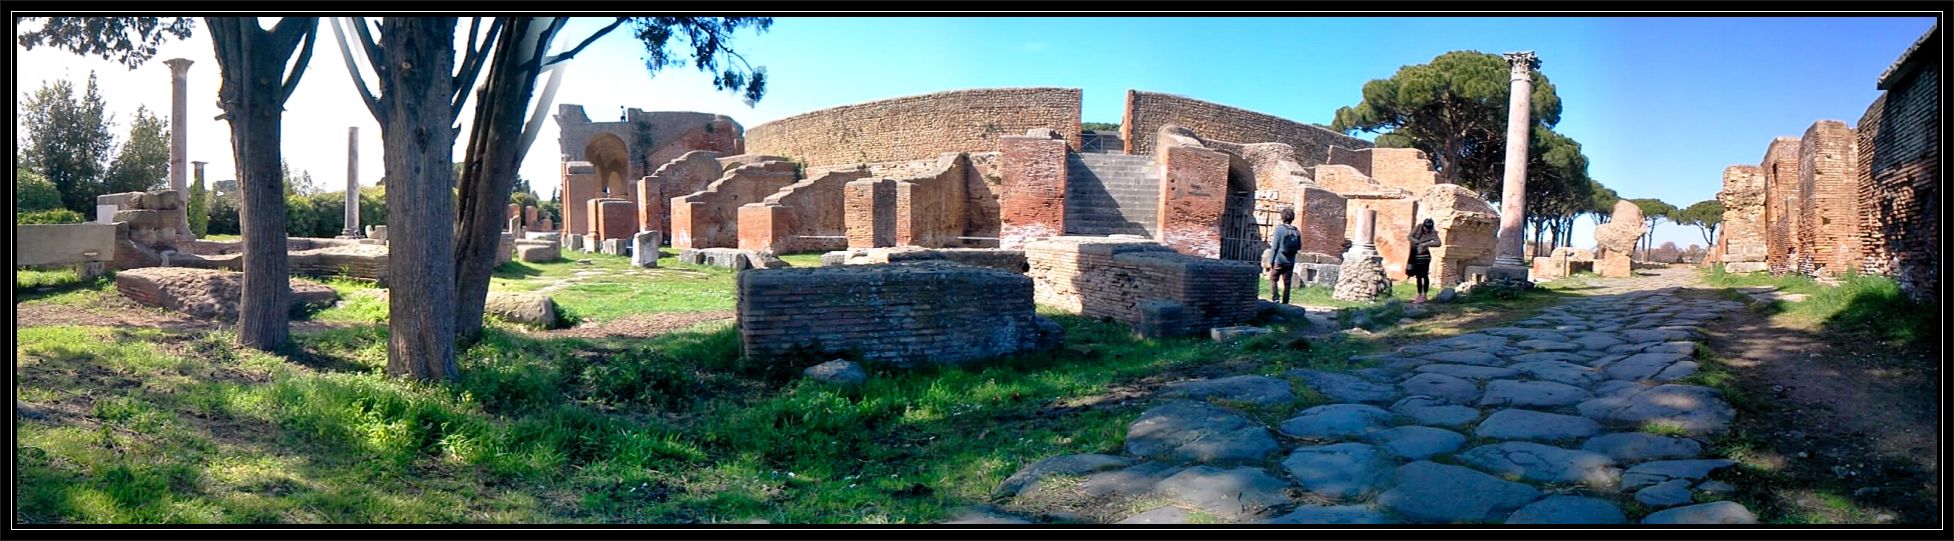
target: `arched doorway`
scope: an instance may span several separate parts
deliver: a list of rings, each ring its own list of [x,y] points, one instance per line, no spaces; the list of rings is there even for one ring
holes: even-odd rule
[[[609,133],[602,133],[592,136],[587,142],[584,153],[584,159],[593,165],[599,181],[598,197],[631,198],[631,187],[628,179],[630,170],[629,151],[625,142],[617,136]]]

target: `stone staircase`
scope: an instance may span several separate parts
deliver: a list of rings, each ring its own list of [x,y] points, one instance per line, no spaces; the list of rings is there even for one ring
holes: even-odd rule
[[[1065,234],[1102,236],[1116,234],[1142,235],[1151,238],[1156,227],[1156,216],[1161,178],[1150,156],[1094,153],[1067,153],[1067,186],[1065,204]]]

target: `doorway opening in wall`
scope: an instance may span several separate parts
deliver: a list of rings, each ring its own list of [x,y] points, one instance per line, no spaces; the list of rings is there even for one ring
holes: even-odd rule
[[[1228,175],[1228,188],[1220,224],[1222,241],[1220,258],[1224,260],[1259,261],[1263,250],[1267,248],[1265,226],[1272,227],[1279,220],[1272,212],[1258,213],[1254,181],[1252,175],[1231,165]]]

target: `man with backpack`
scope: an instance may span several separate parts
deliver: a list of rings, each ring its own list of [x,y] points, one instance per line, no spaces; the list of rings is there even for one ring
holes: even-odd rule
[[[1264,270],[1269,273],[1272,289],[1272,301],[1288,304],[1290,290],[1294,272],[1295,258],[1301,247],[1300,232],[1292,224],[1295,219],[1295,211],[1289,207],[1285,207],[1280,210],[1280,221],[1276,226],[1271,236],[1271,246],[1269,258],[1264,264]]]

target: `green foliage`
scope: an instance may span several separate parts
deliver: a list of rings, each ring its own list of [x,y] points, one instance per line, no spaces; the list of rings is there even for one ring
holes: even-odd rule
[[[241,235],[241,221],[239,207],[235,193],[211,197],[205,236],[226,235]]]
[[[1121,123],[1089,122],[1081,122],[1081,131],[1092,131],[1117,133],[1121,130]]]
[[[80,214],[70,210],[64,208],[16,213],[16,224],[70,224],[83,223],[87,220]]]
[[[1331,129],[1346,133],[1363,132],[1378,133],[1379,146],[1418,148],[1434,158],[1441,178],[1471,189],[1496,202],[1499,196],[1497,173],[1503,160],[1511,70],[1500,55],[1471,51],[1456,51],[1437,56],[1431,63],[1401,67],[1391,78],[1373,80],[1363,85],[1361,103],[1337,109]],[[1539,127],[1550,128],[1559,122],[1561,104],[1554,86],[1538,69],[1533,72],[1530,119]]]
[[[149,112],[145,107],[139,107],[131,122],[129,134],[106,171],[106,193],[118,193],[155,190],[166,187],[169,173],[170,141],[168,121]]]
[[[1642,240],[1645,253],[1652,242],[1654,229],[1664,220],[1674,220],[1680,213],[1679,209],[1672,205],[1654,198],[1627,199],[1636,205],[1641,211],[1647,225]]]
[[[1724,209],[1720,202],[1716,198],[1698,202],[1687,207],[1678,212],[1674,219],[1677,224],[1697,227],[1702,231],[1706,243],[1713,244],[1716,231],[1720,226]]]
[[[45,176],[24,167],[17,167],[15,188],[17,213],[62,208],[61,192]]]
[[[22,134],[18,154],[22,165],[43,175],[60,193],[63,207],[78,213],[92,212],[96,196],[108,193],[104,177],[108,157],[113,146],[112,121],[106,110],[106,103],[100,94],[95,75],[91,71],[85,90],[77,95],[73,82],[58,80],[47,83],[20,102],[19,125]]]
[[[285,208],[288,236],[320,238],[337,236],[344,231],[344,191],[308,194],[288,194]],[[237,200],[230,196],[209,197],[208,224],[204,235],[241,235],[241,222]],[[386,221],[386,208],[384,187],[363,187],[360,191],[360,223],[363,227],[369,225],[384,225]]]
[[[190,228],[194,235],[201,238],[207,233],[210,220],[210,201],[211,195],[204,185],[203,179],[191,179],[185,207]]]
[[[173,36],[178,39],[189,38],[195,25],[194,18],[185,17],[48,17],[40,28],[29,30],[23,25],[17,39],[18,44],[29,51],[44,44],[64,48],[82,55],[93,56],[120,63],[133,69],[154,56],[158,45]],[[38,17],[19,17],[21,23],[43,19]]]

